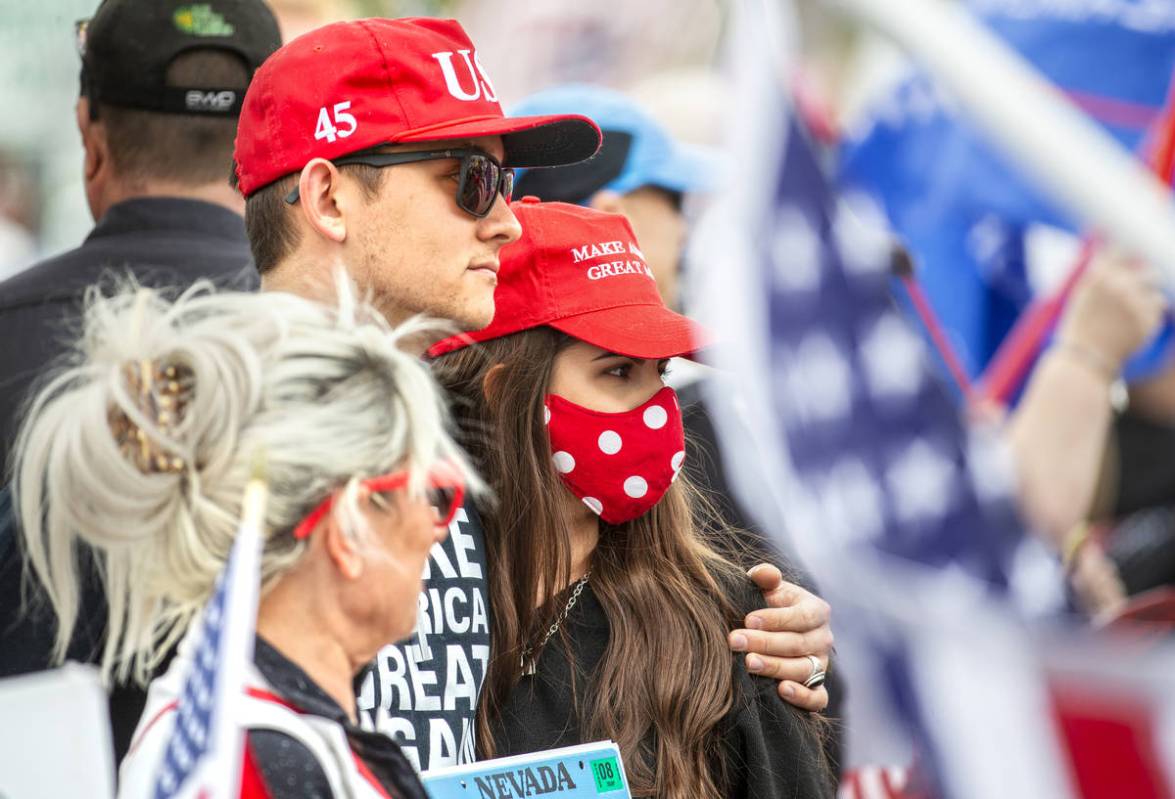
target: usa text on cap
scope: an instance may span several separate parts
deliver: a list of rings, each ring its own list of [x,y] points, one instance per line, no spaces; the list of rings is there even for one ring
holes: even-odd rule
[[[503,115],[494,86],[471,41],[456,20],[423,19],[374,19],[336,23],[305,34],[281,48],[258,71],[244,102],[235,150],[239,187],[246,196],[286,175],[298,171],[314,157],[332,159],[380,145],[459,140],[500,135],[505,148],[505,166],[549,166],[571,163],[590,157],[599,148],[600,131],[588,117],[566,114],[508,118]]]

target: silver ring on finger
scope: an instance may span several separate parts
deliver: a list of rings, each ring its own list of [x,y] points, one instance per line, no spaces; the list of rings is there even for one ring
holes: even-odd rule
[[[814,655],[805,655],[810,661],[812,665],[812,670],[809,676],[803,683],[806,688],[813,689],[820,687],[824,682],[826,678],[826,672],[819,659]]]
[[[824,670],[820,660],[816,655],[808,654],[804,656],[811,662],[811,671],[809,677],[806,679],[810,680],[820,673]]]

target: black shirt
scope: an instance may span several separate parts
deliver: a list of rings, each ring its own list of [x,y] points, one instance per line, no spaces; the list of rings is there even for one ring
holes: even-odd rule
[[[258,669],[279,696],[303,713],[327,719],[341,725],[352,750],[388,794],[397,799],[426,799],[426,793],[413,768],[395,742],[381,733],[364,730],[352,723],[342,708],[300,668],[258,635],[256,639],[254,661]],[[283,733],[271,730],[248,730],[247,735],[248,747],[272,799],[328,799],[332,796],[327,778],[320,763],[305,745]]]
[[[813,719],[779,699],[775,680],[749,675],[738,656],[732,656],[732,671],[736,695],[733,709],[724,721],[722,735],[733,783],[724,796],[761,798],[786,796],[798,799],[835,796],[835,784],[825,760]],[[579,713],[573,702],[571,666],[557,635],[540,653],[535,675],[522,677],[493,726],[496,757],[500,757],[586,743],[581,737]],[[609,622],[589,583],[564,623],[576,663],[575,693],[582,697],[594,671],[604,655],[610,635]],[[746,592],[746,611],[753,609],[753,587]],[[673,666],[649,663],[648,668],[669,668]]]
[[[1171,456],[1175,443],[1175,426],[1151,420],[1139,414],[1127,412],[1114,417],[1114,430],[1116,441],[1117,471],[1116,491],[1112,512],[1113,518],[1121,518],[1137,511],[1175,504],[1175,460]]]
[[[18,425],[20,408],[45,367],[60,356],[80,331],[80,314],[85,288],[104,278],[132,273],[142,286],[182,289],[204,277],[223,287],[253,288],[257,283],[241,216],[216,204],[181,198],[136,198],[111,206],[80,247],[36,265],[0,284],[0,476],[0,486],[7,482],[8,460]],[[45,598],[34,593],[27,613],[22,615],[21,573],[22,558],[13,526],[0,518],[0,677],[47,669],[55,633],[52,613]],[[70,659],[95,662],[106,619],[105,599],[83,551],[81,567],[84,581],[79,626],[67,655]],[[115,687],[110,701],[116,756],[122,758],[145,702],[145,692],[136,687]]]
[[[408,640],[384,647],[359,681],[358,706],[364,727],[391,736],[421,772],[476,761],[476,708],[490,653],[490,613],[485,542],[481,519],[472,501],[459,511],[444,541],[434,546],[427,565],[419,603],[417,630]]]

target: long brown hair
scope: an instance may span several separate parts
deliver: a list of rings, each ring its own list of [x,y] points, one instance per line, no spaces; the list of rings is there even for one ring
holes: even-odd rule
[[[592,587],[607,616],[610,628],[609,644],[583,703],[575,696],[583,740],[612,739],[620,746],[633,795],[668,797],[720,796],[727,793],[727,764],[722,760],[721,723],[737,700],[726,633],[741,618],[722,587],[746,582],[745,575],[706,543],[703,525],[696,523],[690,487],[684,473],[652,511],[620,526],[601,523],[599,542],[593,556]],[[562,598],[535,608],[535,597],[554,598],[571,582],[571,528],[563,500],[565,490],[552,466],[544,421],[544,399],[556,355],[573,340],[544,326],[442,356],[433,364],[437,379],[452,393],[463,442],[497,496],[497,505],[483,514],[489,560],[493,647],[478,712],[478,738],[482,756],[495,755],[491,723],[519,681],[519,656],[561,609]],[[491,368],[500,365],[491,378],[491,391],[484,391]]]

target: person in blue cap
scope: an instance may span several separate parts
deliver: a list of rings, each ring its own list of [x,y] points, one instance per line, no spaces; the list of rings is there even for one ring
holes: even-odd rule
[[[570,84],[547,89],[527,97],[511,113],[544,113],[573,109],[596,120],[603,133],[603,144],[595,157],[574,165],[522,172],[516,179],[515,196],[535,195],[546,201],[568,202],[626,216],[633,227],[666,305],[678,307],[677,285],[681,259],[687,235],[687,222],[681,205],[686,194],[709,191],[717,186],[720,159],[714,151],[677,141],[635,101],[619,91],[587,84]]]

